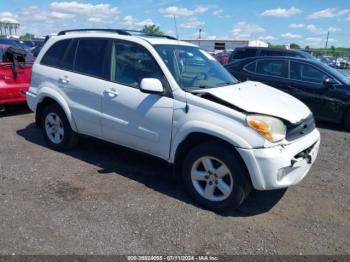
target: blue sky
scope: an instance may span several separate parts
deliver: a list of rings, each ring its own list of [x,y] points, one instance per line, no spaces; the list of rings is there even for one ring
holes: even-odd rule
[[[129,0],[78,0],[74,1],[42,0],[0,0],[0,18],[12,19],[20,22],[22,34],[28,32],[37,35],[43,35],[56,32],[63,29],[72,28],[94,27],[99,28],[119,28],[140,29],[143,25],[152,23],[160,25],[162,31],[173,35],[175,34],[174,15],[176,18],[179,37],[183,39],[196,38],[200,27],[203,31],[202,36],[209,39],[222,38],[249,39],[260,39],[276,44],[284,44],[294,42],[303,46],[308,45],[315,47],[324,46],[327,32],[330,32],[329,45],[350,47],[350,0],[264,0],[247,0],[243,1],[229,0]]]

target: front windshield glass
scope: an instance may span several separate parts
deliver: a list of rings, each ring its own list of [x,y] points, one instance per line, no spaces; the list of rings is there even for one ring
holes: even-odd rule
[[[323,64],[322,62],[322,66],[328,69],[328,71],[329,71],[337,78],[345,84],[348,85],[350,85],[350,79],[348,75],[340,70],[336,69],[331,67],[326,64]]]
[[[186,90],[190,90],[202,88],[212,88],[234,84],[238,82],[217,60],[205,51],[196,47],[176,45],[156,45],[155,48],[182,89]]]

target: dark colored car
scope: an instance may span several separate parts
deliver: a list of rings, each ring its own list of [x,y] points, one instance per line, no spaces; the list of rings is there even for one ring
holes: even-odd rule
[[[285,92],[289,93],[305,103],[311,110],[317,119],[337,123],[344,123],[347,129],[350,130],[350,80],[345,74],[318,61],[319,60],[288,57],[270,57],[257,57],[244,59],[225,66],[235,77],[241,81],[251,80],[261,82]]]
[[[17,39],[11,39],[4,38],[0,39],[0,44],[12,46],[23,49],[27,51],[30,51],[31,47],[27,45],[22,41]]]
[[[288,49],[277,48],[257,47],[238,47],[233,51],[229,59],[228,63],[230,63],[243,59],[250,57],[265,56],[281,56],[296,57],[308,59],[317,59],[309,53],[305,51],[300,50]]]

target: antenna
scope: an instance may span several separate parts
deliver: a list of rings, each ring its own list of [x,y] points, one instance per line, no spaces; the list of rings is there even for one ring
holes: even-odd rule
[[[174,23],[176,35],[176,38],[179,39],[178,32],[177,24],[175,15],[173,16],[174,20]]]

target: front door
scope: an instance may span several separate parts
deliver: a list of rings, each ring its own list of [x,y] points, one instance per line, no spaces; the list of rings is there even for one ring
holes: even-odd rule
[[[115,41],[112,46],[110,66],[110,81],[104,86],[104,93],[102,97],[102,109],[101,120],[103,137],[107,140],[154,155],[168,160],[170,150],[173,115],[173,106],[174,102],[170,92],[165,92],[163,95],[143,93],[139,88],[142,78],[157,78],[162,82],[165,89],[170,91],[164,75],[152,55],[143,47],[135,43],[123,41]]]
[[[342,106],[343,102],[339,98],[334,89],[325,86],[323,82],[325,79],[330,77],[324,72],[309,64],[301,62],[291,61],[290,64],[290,80],[291,94],[298,98],[306,104],[318,119],[332,120],[337,121],[341,116]]]

